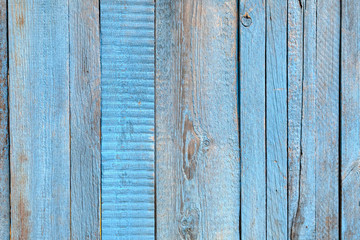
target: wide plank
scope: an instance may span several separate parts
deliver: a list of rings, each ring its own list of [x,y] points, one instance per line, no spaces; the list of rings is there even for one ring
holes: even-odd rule
[[[155,94],[154,79],[155,65],[154,50],[155,46],[154,39],[154,0],[102,0],[100,4],[101,14],[101,22],[102,102],[102,146],[101,150],[102,158],[102,240],[125,239],[155,239],[155,144],[154,139],[155,119]]]
[[[186,1],[157,0],[156,5],[156,153],[156,203],[157,239],[239,239],[240,170],[238,144],[237,85],[237,4],[235,0]]]
[[[359,119],[360,113],[360,14],[360,2],[356,0],[342,0],[341,45],[341,136],[341,227],[341,239],[360,239],[360,201],[359,197],[360,189],[360,177],[359,173],[360,169],[360,137],[359,139],[360,123]]]
[[[8,110],[8,58],[7,25],[7,0],[0,0],[0,238],[5,240],[10,238],[10,192],[9,179],[10,175],[9,164],[9,155]]]
[[[288,164],[287,159],[287,1],[281,0],[268,0],[266,3],[266,95],[266,174],[267,178],[266,182],[267,210],[266,214],[267,228],[267,239],[287,239],[287,168]]]
[[[70,239],[70,154],[69,109],[69,45],[68,2],[52,0],[23,1],[18,0],[9,0],[9,86],[10,131],[11,199],[11,239]]]
[[[70,73],[70,110],[71,120],[70,124],[71,132],[71,239],[100,239],[100,210],[101,201],[100,197],[101,177],[100,134],[101,99],[100,70],[100,43],[99,0],[93,0],[89,1],[81,0],[69,1],[69,13]]]
[[[239,23],[240,38],[239,42],[240,66],[240,84],[239,88],[240,102],[240,132],[241,154],[241,239],[266,239],[266,211],[266,183],[267,179],[266,174],[266,111],[265,107],[266,99],[265,94],[266,90],[265,81],[265,42],[266,44],[265,33],[266,29],[265,4],[265,0],[240,0]]]

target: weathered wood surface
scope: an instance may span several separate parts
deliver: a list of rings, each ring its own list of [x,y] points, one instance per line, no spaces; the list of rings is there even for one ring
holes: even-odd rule
[[[155,62],[154,55],[154,0],[103,0],[100,7],[101,11],[101,35],[102,83],[102,239],[155,239],[155,218],[154,201],[155,195],[154,191],[155,185],[154,179],[155,163],[154,130],[155,126],[154,83]]]
[[[239,239],[239,220],[240,170],[238,146],[237,81],[236,15],[236,0],[186,1],[157,0],[156,5],[156,170],[156,205],[157,239]]]
[[[239,45],[240,62],[239,85],[240,107],[240,133],[241,157],[241,239],[266,239],[266,180],[266,131],[265,86],[265,45],[266,41],[265,36],[266,25],[265,8],[265,0],[241,0],[239,11],[239,31],[240,36]]]
[[[71,136],[71,239],[100,239],[100,212],[101,198],[100,194],[101,176],[100,139],[101,92],[100,85],[100,43],[99,0],[93,0],[89,1],[81,0],[69,1],[69,12],[70,76],[70,112],[71,120],[70,124]]]
[[[359,136],[360,128],[360,35],[360,2],[355,0],[342,0],[341,45],[341,117],[341,187],[341,235],[342,239],[360,239],[360,197],[360,140]]]
[[[11,190],[11,239],[70,239],[70,143],[69,110],[69,42],[68,5],[66,1],[45,0],[31,1],[9,0],[9,75],[10,140]]]
[[[287,239],[287,167],[288,163],[287,150],[287,1],[281,0],[268,0],[266,3],[266,67],[266,172],[266,184],[267,188],[266,197],[266,204],[267,208],[266,213],[266,222],[267,239]]]
[[[339,75],[340,5],[339,1],[289,1],[288,49],[288,71],[289,137],[289,237],[293,239],[337,239],[339,235],[339,194],[338,190],[339,142]]]
[[[8,58],[7,35],[7,0],[0,0],[0,239],[9,239],[10,235],[10,198],[9,179],[10,175],[9,164],[9,146],[8,123]]]

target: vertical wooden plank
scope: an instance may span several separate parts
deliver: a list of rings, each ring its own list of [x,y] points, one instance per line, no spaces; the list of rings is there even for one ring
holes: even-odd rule
[[[154,73],[155,69],[154,48],[154,0],[103,0],[100,7],[101,11],[101,47],[102,69],[102,239],[155,239],[154,180],[154,157],[155,153],[154,140],[154,118],[155,112],[154,97]]]
[[[287,141],[287,1],[281,0],[268,0],[266,3],[266,141],[267,175],[267,214],[267,239],[287,239]]]
[[[355,0],[343,0],[342,5],[341,54],[341,147],[341,174],[342,180],[341,209],[341,235],[342,239],[360,239],[360,211],[359,213],[360,205],[359,193],[360,191],[360,160],[359,156],[360,152],[360,140],[359,136],[360,130],[360,123],[359,119],[360,107],[360,14],[360,2]]]
[[[316,149],[317,134],[316,129],[316,113],[315,109],[316,105],[316,47],[316,0],[312,0],[300,1],[290,0],[288,14],[288,110],[288,133],[289,179],[288,183],[289,211],[288,215],[289,235],[290,239],[316,239],[316,218],[315,213],[316,191]]]
[[[317,138],[315,143],[316,157],[316,239],[337,239],[339,236],[339,146],[339,68],[340,64],[339,60],[340,40],[340,1],[336,0],[317,0],[316,58],[317,78],[315,84],[316,118],[315,127],[317,134]]]
[[[100,239],[100,182],[101,178],[100,139],[100,104],[101,100],[100,85],[100,47],[99,16],[99,0],[93,0],[89,1],[81,0],[69,1],[70,61],[70,104],[71,126],[71,239]]]
[[[10,174],[9,167],[9,148],[8,125],[8,50],[7,43],[8,45],[7,36],[7,0],[0,0],[0,239],[9,239],[10,235],[10,216],[9,175]]]
[[[156,164],[157,222],[157,239],[239,239],[239,211],[240,179],[237,120],[237,80],[236,15],[236,0],[185,1],[157,0],[156,5],[156,139],[157,144],[156,151],[157,160]]]
[[[289,56],[289,99],[289,183],[289,236],[293,239],[337,239],[339,226],[338,203],[338,181],[339,99],[339,8],[339,1],[322,1],[308,0],[306,1],[289,1],[289,23],[288,28]],[[299,68],[302,60],[303,67]],[[302,53],[298,50],[302,47]]]
[[[239,45],[240,57],[240,127],[241,159],[241,235],[242,239],[266,239],[266,166],[265,127],[266,123],[265,116],[265,15],[265,0],[240,0],[240,41]]]
[[[9,0],[9,69],[10,79],[9,84],[10,132],[11,194],[11,239],[70,239],[70,158],[69,107],[69,76],[68,5],[66,1],[46,0],[31,1]]]

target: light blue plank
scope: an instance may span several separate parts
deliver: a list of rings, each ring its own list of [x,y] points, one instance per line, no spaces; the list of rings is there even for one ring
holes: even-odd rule
[[[339,238],[338,191],[339,109],[339,13],[340,6],[338,1],[318,1],[312,0],[303,2],[295,1],[289,1],[289,119],[289,228],[289,237],[296,239],[335,239]],[[299,61],[303,61],[303,69],[299,67]],[[302,48],[302,57],[298,58],[300,54],[299,48]],[[301,114],[300,119],[298,113],[299,109]]]
[[[45,0],[29,1],[9,0],[9,84],[10,134],[11,191],[11,239],[70,239],[70,148],[69,115],[69,41],[68,6],[67,1]]]
[[[265,0],[241,0],[239,12],[240,24],[239,22],[240,40],[239,44],[240,60],[240,133],[241,155],[241,239],[266,239],[266,161],[265,132],[266,128],[265,109],[265,30]]]
[[[157,239],[239,239],[239,215],[240,177],[237,102],[237,25],[236,0],[185,1],[157,0],[156,5],[156,152]]]
[[[101,31],[102,89],[102,145],[101,149],[102,159],[102,239],[155,239],[154,178],[154,158],[155,154],[154,133],[155,126],[154,121],[155,112],[154,77],[155,66],[154,53],[154,0],[103,0],[100,5],[101,13]]]
[[[100,43],[99,0],[75,0],[69,1],[70,61],[70,103],[71,125],[71,239],[100,239],[100,183],[101,179],[100,136],[100,104],[101,100],[100,87]]]
[[[359,136],[360,130],[360,123],[359,119],[360,113],[360,14],[360,2],[356,0],[346,0],[342,1],[341,58],[341,150],[341,175],[342,183],[341,206],[341,235],[342,239],[360,239],[360,200],[359,196],[360,190],[360,140]]]
[[[319,239],[339,239],[339,135],[339,70],[340,62],[339,58],[340,42],[340,1],[336,0],[317,0],[316,43],[316,65],[315,65],[317,77],[314,83],[315,87],[315,111],[316,115],[315,120],[315,128],[317,135],[315,143],[316,175],[316,238]]]
[[[266,63],[266,153],[267,163],[266,167],[267,173],[267,220],[267,239],[287,239],[287,233],[287,159],[287,1],[281,0],[268,0],[266,3]]]
[[[0,0],[0,238],[5,240],[10,238],[10,203],[9,178],[10,174],[9,167],[9,147],[8,124],[8,58],[7,35],[7,0]]]

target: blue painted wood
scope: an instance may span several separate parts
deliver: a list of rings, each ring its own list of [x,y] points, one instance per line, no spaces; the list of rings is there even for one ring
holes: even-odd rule
[[[265,41],[265,0],[240,0],[239,18],[240,20],[239,26],[240,36],[239,48],[240,56],[240,130],[241,155],[241,239],[266,239],[266,170],[266,145],[265,133],[266,129],[265,108]]]
[[[360,190],[360,177],[359,173],[360,169],[360,140],[359,136],[360,128],[360,123],[359,119],[360,113],[360,25],[360,2],[355,0],[342,0],[341,47],[341,138],[341,181],[342,185],[341,204],[341,235],[342,239],[360,239],[360,200],[359,196]]]
[[[287,1],[281,0],[268,0],[266,3],[266,95],[266,168],[267,184],[266,192],[267,205],[266,216],[267,225],[266,229],[267,233],[267,239],[287,239],[287,164],[288,166],[287,157]]]
[[[289,210],[289,217],[290,237],[294,239],[335,239],[339,237],[338,193],[339,107],[339,13],[340,6],[338,1],[293,1],[289,2],[289,100]],[[303,68],[299,66],[303,60]],[[302,53],[298,50],[302,49]]]
[[[68,5],[67,1],[45,0],[31,1],[9,0],[9,77],[10,138],[11,192],[11,239],[70,239],[70,148],[69,115],[69,42]]]
[[[154,141],[154,117],[155,113],[154,94],[154,74],[155,68],[154,61],[154,2],[150,0],[103,0],[100,5],[101,13],[101,48],[102,70],[102,195],[102,239],[155,239],[154,180],[154,156],[155,152]]]
[[[336,0],[317,0],[317,7],[316,36],[316,71],[317,77],[314,83],[315,87],[315,122],[315,128],[317,135],[315,143],[316,175],[316,239],[337,239],[339,236],[339,83],[339,70],[340,62],[339,58],[340,42],[340,1]]]
[[[10,238],[10,198],[9,179],[10,175],[9,166],[9,147],[8,124],[8,58],[7,35],[7,0],[0,0],[0,238],[5,240]]]
[[[157,239],[239,239],[239,217],[240,173],[238,143],[237,88],[237,57],[236,0],[185,1],[157,0],[156,5],[156,147],[156,205]]]
[[[100,136],[100,117],[101,113],[100,104],[101,100],[100,85],[100,42],[99,1],[95,0],[87,1],[83,0],[69,1],[69,20],[70,68],[70,81],[71,149],[71,239],[100,239],[100,208],[101,202],[100,195],[101,179]]]

